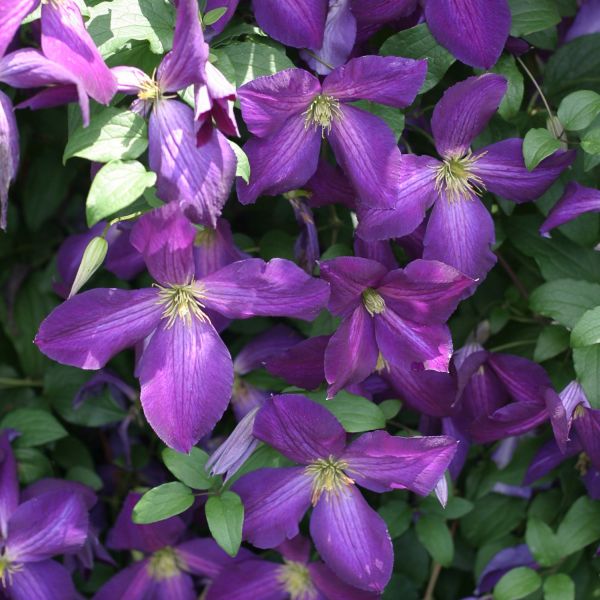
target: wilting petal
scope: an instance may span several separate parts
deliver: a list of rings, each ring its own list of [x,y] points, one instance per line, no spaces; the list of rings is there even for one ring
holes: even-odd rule
[[[206,600],[230,600],[234,598],[238,600],[287,600],[290,596],[279,579],[279,575],[282,568],[282,564],[256,559],[243,561],[230,567],[214,580],[206,592]]]
[[[240,496],[244,505],[243,538],[259,548],[272,548],[297,535],[299,531],[299,522],[311,504],[312,478],[304,472],[304,467],[258,469],[243,476],[231,487]]]
[[[195,275],[197,279],[204,277],[235,261],[242,260],[250,257],[235,245],[229,224],[225,219],[219,218],[215,229],[207,228],[196,234],[194,245],[194,256],[196,267]]]
[[[487,190],[504,198],[518,202],[530,201],[538,198],[557,180],[562,171],[572,163],[575,157],[574,151],[558,151],[544,160],[534,169],[530,171],[526,168],[523,157],[522,146],[523,140],[515,138],[511,138],[491,145],[484,148],[476,153],[477,160],[472,169],[474,174],[481,178]]]
[[[314,562],[307,565],[314,585],[323,598],[330,600],[378,600],[381,596],[376,593],[358,589],[350,585],[338,578],[336,574],[323,563],[319,562]]]
[[[511,26],[511,13],[507,0],[487,0],[483,3],[476,0],[428,0],[425,4],[425,17],[428,25],[437,41],[451,52],[459,60],[474,67],[488,69],[496,63],[505,45]]]
[[[23,568],[11,574],[9,589],[11,600],[64,600],[79,597],[72,582],[71,575],[64,566],[52,560],[44,560],[38,562],[28,563]]]
[[[5,230],[7,225],[7,213],[8,191],[10,185],[16,176],[19,163],[19,136],[18,129],[11,101],[4,93],[0,91],[0,156],[2,156],[2,161],[0,161],[0,228]]]
[[[443,194],[435,204],[428,224],[424,242],[424,250],[423,259],[438,260],[456,268],[465,275],[474,279],[483,278],[496,262],[496,258],[489,248],[495,241],[494,223],[487,209],[477,197],[463,198],[452,202]]]
[[[40,0],[12,0],[9,2],[3,2],[0,6],[0,58],[4,55],[9,45],[15,36],[20,26],[23,19],[36,8]]]
[[[141,340],[151,333],[160,319],[163,309],[158,303],[157,289],[147,289],[132,291],[111,288],[92,290],[76,295],[53,310],[40,326],[35,342],[43,353],[59,362],[85,369],[98,369],[104,366],[112,356]]]
[[[153,596],[153,592],[155,588],[155,583],[150,576],[149,571],[149,559],[145,559],[134,563],[130,566],[119,572],[102,586],[94,596],[94,600],[143,600]]]
[[[294,254],[296,262],[308,273],[312,273],[315,265],[320,255],[320,251],[317,227],[314,220],[313,212],[306,201],[300,198],[290,200],[293,211],[300,230],[294,246]]]
[[[12,560],[27,562],[44,560],[54,555],[76,551],[84,544],[88,533],[88,513],[82,498],[77,494],[56,491],[33,498],[21,504],[13,513],[9,521],[6,551]]]
[[[165,100],[158,103],[150,118],[149,133],[149,160],[150,168],[157,173],[157,189],[159,197],[168,202],[178,202],[193,221],[214,227],[224,205],[229,195],[235,174],[236,162],[234,153],[226,139],[218,130],[213,129],[210,138],[200,147],[196,147],[196,134],[192,109],[181,102],[173,100]]]
[[[541,235],[547,235],[550,230],[571,221],[581,215],[590,212],[600,212],[600,191],[592,188],[585,187],[573,181],[569,183],[561,199],[554,205],[545,221],[540,228]]]
[[[352,183],[362,201],[369,205],[389,207],[393,205],[396,195],[395,184],[396,178],[386,176],[397,168],[402,156],[397,146],[395,135],[386,123],[377,116],[350,105],[344,104],[339,106],[340,116],[333,119],[331,131],[327,135],[337,160]]]
[[[19,500],[19,484],[17,476],[17,466],[10,442],[14,432],[3,430],[0,434],[0,538],[6,538],[8,520],[17,507]]]
[[[170,204],[146,213],[136,222],[130,236],[131,244],[143,255],[148,269],[153,278],[162,285],[184,284],[189,282],[194,274],[194,263],[192,247],[196,231],[187,218],[183,216],[178,206],[174,204]]]
[[[43,89],[26,100],[19,103],[15,108],[22,109],[28,108],[32,110],[37,110],[55,107],[76,102],[78,102],[80,107],[84,127],[88,127],[90,116],[89,99],[82,84],[58,85]]]
[[[203,295],[202,303],[208,308],[216,311],[229,318],[246,318],[254,316],[284,316],[312,321],[325,306],[329,295],[329,288],[326,283],[309,275],[292,262],[284,259],[273,259],[268,262],[258,259],[249,259],[233,263],[199,281]]]
[[[458,442],[447,436],[415,437],[409,438],[391,435],[384,431],[375,431],[361,436],[348,447],[341,458],[348,463],[347,473],[359,485],[380,493],[397,489],[407,489],[422,495],[427,495],[432,491],[448,467],[456,451]]]
[[[355,486],[344,487],[338,494],[329,493],[322,495],[313,512],[310,523],[311,536],[322,559],[341,579],[361,589],[382,592],[390,578],[393,565],[393,550],[391,540],[385,522],[367,503]]]
[[[252,138],[245,144],[244,149],[249,159],[251,172],[249,185],[238,177],[237,192],[239,201],[243,204],[254,203],[260,195],[275,195],[301,187],[309,180],[316,171],[321,143],[321,133],[312,127],[306,127],[304,117],[299,115],[289,118],[278,132],[267,138]]]
[[[333,335],[330,340],[325,353],[325,375],[329,385],[327,397],[331,398],[342,389],[351,384],[361,382],[373,372],[376,366],[379,354],[372,319],[363,306],[358,306],[351,317],[344,320]]]
[[[192,316],[189,322],[182,318],[177,318],[171,327],[163,320],[144,351],[139,372],[141,388],[141,403],[147,420],[159,437],[171,448],[188,453],[193,445],[212,430],[223,414],[229,402],[233,381],[233,368],[229,351],[210,322]]]
[[[255,18],[261,28],[270,36],[288,46],[299,48],[318,48],[322,47],[328,4],[327,0],[288,0],[284,2],[280,0],[253,0]]]
[[[41,44],[44,55],[48,58],[60,64],[73,74],[83,85],[88,95],[102,104],[108,104],[117,90],[117,83],[114,76],[104,62],[96,46],[85,28],[79,8],[74,0],[61,0],[61,2],[48,2],[42,3],[42,31]]]
[[[307,71],[301,69],[291,68],[279,72],[270,76],[259,77],[240,87],[237,91],[241,107],[243,119],[251,133],[259,137],[267,137],[279,132],[289,118],[297,117],[306,111],[312,101],[321,91],[321,86],[318,79]]]
[[[307,464],[317,459],[331,455],[336,456],[342,452],[345,446],[346,434],[338,420],[325,408],[301,395],[285,394],[270,398],[257,414],[254,426],[254,435],[261,440],[296,462]]]
[[[376,288],[387,273],[387,268],[379,262],[365,258],[345,256],[321,262],[320,267],[320,277],[330,284],[331,292],[328,308],[333,314],[344,317],[350,316],[358,306],[362,304],[362,294],[366,288]]]
[[[323,84],[323,93],[347,102],[351,102],[359,100],[367,100],[399,108],[403,108],[411,104],[414,100],[425,79],[428,63],[424,60],[416,60],[391,56],[362,56],[351,60],[343,66],[339,67],[326,77]]]
[[[468,151],[473,139],[483,131],[487,124],[498,108],[507,90],[507,81],[503,76],[492,74],[485,74],[477,77],[471,77],[448,88],[434,110],[431,123],[437,151],[444,157],[461,157]]]

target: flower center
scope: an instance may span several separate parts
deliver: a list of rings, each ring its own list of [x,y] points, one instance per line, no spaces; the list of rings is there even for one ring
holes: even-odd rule
[[[386,307],[385,301],[381,295],[372,288],[366,288],[362,293],[362,297],[363,303],[368,313],[372,316],[383,313]]]
[[[464,156],[447,158],[439,165],[435,167],[435,189],[439,192],[445,192],[447,199],[451,202],[457,201],[463,199],[472,199],[474,195],[480,196],[486,188],[481,178],[472,171],[473,167],[482,154],[476,157],[469,152]]]
[[[575,467],[575,468],[580,474],[581,476],[585,476],[587,473],[591,464],[591,461],[588,455],[584,452],[579,454]]]
[[[216,230],[209,227],[204,227],[196,233],[194,241],[194,245],[199,247],[202,246],[211,246],[216,239]]]
[[[176,576],[180,571],[182,567],[182,563],[181,559],[173,548],[167,546],[167,547],[160,549],[151,556],[148,565],[148,571],[150,576],[155,580],[164,580]]]
[[[317,597],[317,591],[312,582],[308,568],[304,564],[293,561],[285,561],[285,564],[281,567],[278,575],[278,579],[289,595],[291,600],[312,600]]]
[[[167,328],[171,328],[174,324],[177,318],[182,318],[189,327],[192,322],[192,317],[198,318],[201,321],[208,322],[208,318],[203,311],[204,305],[199,301],[204,297],[202,288],[197,286],[193,280],[189,284],[177,285],[173,285],[166,287],[155,285],[160,290],[158,294],[159,298],[158,303],[165,306],[162,318],[167,319]]]
[[[0,556],[0,581],[1,587],[7,588],[8,586],[12,584],[12,578],[13,574],[18,572],[23,569],[23,565],[17,563],[11,562],[7,556],[4,554]]]
[[[342,118],[342,114],[338,100],[330,96],[320,94],[314,98],[309,107],[303,114],[305,115],[305,128],[307,129],[312,126],[316,129],[320,127],[322,132],[322,136],[325,137],[325,131],[330,134],[333,120]]]
[[[324,492],[337,494],[345,487],[354,484],[353,480],[345,474],[344,470],[348,468],[348,464],[344,461],[335,459],[332,455],[327,458],[322,458],[318,459],[306,467],[305,472],[313,477],[312,495],[311,500],[314,507],[323,493]]]
[[[160,88],[157,81],[153,78],[148,77],[141,85],[138,94],[138,98],[145,101],[150,101],[154,102],[160,99],[162,95]]]

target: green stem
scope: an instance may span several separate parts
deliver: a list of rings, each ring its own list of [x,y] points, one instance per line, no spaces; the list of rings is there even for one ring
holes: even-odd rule
[[[43,381],[39,380],[25,379],[12,378],[0,377],[0,387],[43,387]]]
[[[532,339],[528,340],[524,340],[512,342],[500,345],[489,349],[490,352],[498,352],[513,348],[530,345],[534,345],[537,343],[537,339]]]
[[[528,76],[532,82],[541,98],[544,105],[550,117],[554,117],[553,113],[537,81],[531,72],[520,57],[516,56],[516,59]]]
[[[334,67],[321,59],[315,54],[309,50],[305,50],[305,52],[320,63],[329,69],[333,71]]]

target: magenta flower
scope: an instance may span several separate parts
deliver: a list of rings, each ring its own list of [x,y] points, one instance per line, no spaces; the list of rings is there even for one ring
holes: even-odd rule
[[[508,87],[505,78],[492,73],[476,77],[472,77],[449,88],[436,106],[432,118],[433,137],[442,161],[426,156],[402,155],[399,178],[400,184],[393,204],[360,207],[358,235],[369,240],[401,237],[410,233],[422,222],[426,210],[433,205],[425,236],[423,258],[439,260],[476,279],[484,277],[497,260],[490,248],[495,239],[493,220],[479,197],[485,190],[516,202],[531,201],[542,195],[574,159],[573,151],[558,151],[543,161],[532,172],[526,169],[522,154],[522,140],[514,138],[495,143],[472,153],[470,144],[482,132],[497,109]]]
[[[327,76],[321,84],[317,78],[302,69],[288,69],[267,77],[260,77],[238,89],[244,122],[255,136],[243,146],[250,160],[251,172],[249,185],[238,178],[237,190],[239,200],[244,204],[253,203],[260,194],[274,195],[296,189],[306,183],[316,173],[322,140],[327,138],[338,161],[364,202],[389,205],[396,195],[394,174],[400,157],[394,134],[381,119],[349,103],[362,99],[397,107],[405,107],[412,103],[425,78],[427,62],[394,57],[365,56],[350,61]]]
[[[140,290],[96,289],[74,296],[53,311],[41,324],[35,343],[48,356],[62,363],[86,369],[101,369],[117,352],[146,340],[137,370],[141,385],[141,401],[147,420],[160,438],[168,445],[186,453],[203,436],[210,432],[225,410],[230,399],[233,380],[233,367],[229,352],[212,324],[210,314],[214,312],[227,318],[247,318],[251,316],[284,316],[307,319],[313,319],[327,302],[328,292],[326,283],[312,278],[290,261],[275,259],[268,263],[258,259],[238,261],[200,279],[196,279],[192,245],[197,231],[179,212],[176,205],[167,205],[162,209],[143,215],[132,231],[131,242],[144,256],[149,271],[157,282],[155,287]]]
[[[449,329],[445,324],[466,289],[473,285],[473,281],[450,266],[434,261],[416,260],[403,269],[389,270],[380,262],[358,257],[341,257],[321,263],[321,277],[331,284],[330,312],[344,319],[330,340],[325,353],[325,375],[329,384],[328,397],[332,397],[341,389],[352,383],[360,383],[375,370],[383,370],[389,365],[401,365],[410,369],[414,363],[438,371],[447,371],[452,349],[452,341]]]
[[[83,545],[88,535],[88,515],[86,507],[79,494],[66,491],[49,491],[19,503],[19,493],[16,463],[10,444],[11,433],[5,431],[0,434],[0,596],[15,600],[34,598],[41,600],[76,600],[77,594],[69,573],[63,565],[51,559],[54,555],[77,552]]]
[[[379,592],[383,590],[391,575],[393,560],[392,544],[384,520],[366,503],[356,484],[378,493],[404,488],[422,495],[429,494],[443,475],[456,450],[457,443],[449,437],[412,438],[394,437],[384,431],[368,432],[346,446],[346,434],[340,423],[326,408],[299,395],[281,395],[269,400],[256,416],[253,435],[302,466],[260,469],[242,476],[232,487],[242,498],[245,510],[243,537],[259,548],[273,548],[298,534],[300,521],[312,503],[313,509],[310,522],[311,536],[322,560],[342,580],[361,589]]]
[[[554,205],[540,229],[540,233],[546,237],[550,237],[550,230],[569,222],[583,214],[594,212],[600,212],[600,191],[596,189],[583,186],[572,180],[567,186],[563,195],[558,202]]]

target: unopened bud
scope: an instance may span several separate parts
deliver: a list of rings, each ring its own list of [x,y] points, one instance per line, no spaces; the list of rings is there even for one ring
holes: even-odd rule
[[[108,248],[108,243],[103,237],[94,237],[88,244],[85,250],[69,294],[69,298],[75,295],[87,282],[102,264],[107,254]]]

